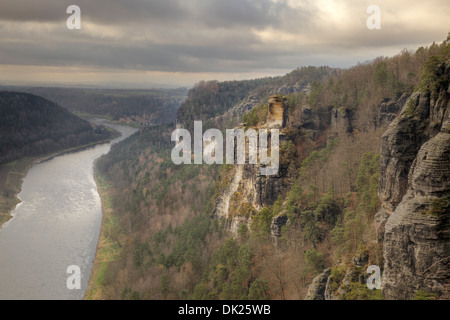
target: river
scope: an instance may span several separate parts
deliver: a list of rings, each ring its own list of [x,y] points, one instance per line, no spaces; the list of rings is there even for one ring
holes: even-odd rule
[[[13,217],[0,228],[0,299],[5,300],[56,300],[82,300],[87,287],[99,237],[102,218],[101,202],[93,176],[93,164],[96,159],[109,152],[111,145],[127,138],[138,130],[127,126],[113,124],[100,119],[95,119],[95,123],[102,123],[121,132],[121,136],[110,142],[79,151],[58,156],[48,161],[34,165],[28,172],[23,181],[22,190],[18,196],[21,201],[11,213]],[[79,277],[81,288],[70,288],[66,283],[77,284],[76,273],[68,272],[68,266],[78,266],[80,271]]]

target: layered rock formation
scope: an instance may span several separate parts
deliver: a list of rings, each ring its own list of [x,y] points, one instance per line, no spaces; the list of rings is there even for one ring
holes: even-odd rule
[[[304,300],[326,300],[325,298],[325,294],[327,286],[327,284],[329,281],[329,277],[331,273],[331,268],[327,269],[321,274],[314,278],[310,286],[309,286],[307,295]]]
[[[284,188],[283,181],[285,174],[281,167],[275,175],[265,175],[261,174],[261,163],[255,165],[249,164],[234,165],[234,175],[228,187],[218,199],[213,214],[214,217],[225,220],[225,228],[232,233],[236,235],[240,227],[244,224],[250,225],[251,221],[251,216],[249,212],[256,212],[262,209],[263,207],[272,205],[282,193]],[[263,127],[269,129],[283,129],[286,125],[287,121],[286,100],[276,96],[269,97],[269,110],[266,122]],[[281,228],[287,223],[287,219],[281,219],[274,222],[274,233],[281,235]],[[280,132],[280,143],[286,138],[283,132]],[[240,211],[244,206],[246,213]]]
[[[269,102],[268,111],[267,124],[268,128],[272,128],[279,129],[286,127],[288,119],[286,104],[286,98],[279,95],[273,95],[269,97],[268,104]]]
[[[380,104],[378,109],[379,113],[377,121],[377,125],[381,127],[381,126],[390,124],[396,117],[398,113],[402,108],[410,96],[408,93],[404,93],[397,101],[388,99],[386,99]]]
[[[382,291],[385,299],[413,299],[418,290],[442,296],[446,294],[450,280],[450,127],[450,90],[447,82],[433,99],[431,92],[418,92],[412,95],[402,110],[400,116],[392,122],[382,139],[380,170],[379,195],[382,207],[377,216],[379,240],[384,242],[384,268],[382,280]],[[450,79],[450,61],[445,64],[444,78]]]
[[[352,132],[353,128],[352,123],[353,113],[352,109],[343,107],[339,108],[336,108],[331,111],[331,124],[330,126],[332,130],[339,132]]]
[[[369,259],[367,251],[363,251],[357,252],[353,257],[350,266],[335,266],[339,269],[341,269],[341,278],[337,279],[333,275],[332,268],[327,269],[321,274],[316,277],[308,288],[308,293],[304,300],[343,300],[350,291],[351,289],[352,283],[358,283],[365,286],[369,275],[365,272]]]
[[[232,124],[237,126],[243,115],[255,107],[265,102],[263,97],[270,93],[269,101],[269,105],[271,100],[276,104],[281,105],[278,103],[282,102],[282,104],[287,103],[280,95],[292,94],[302,92],[309,93],[311,85],[309,84],[296,83],[292,85],[284,85],[280,88],[272,89],[268,93],[264,90],[254,92],[247,97],[242,101],[226,111],[225,113],[216,117],[212,120],[214,124],[212,127],[221,127]],[[288,119],[287,110],[283,110],[283,121],[277,123],[286,128]],[[275,112],[280,109],[275,108]]]
[[[448,299],[450,282],[450,106],[450,60],[440,66],[443,71],[441,85],[436,93],[425,88],[411,95],[405,94],[396,101],[383,101],[379,109],[378,125],[390,121],[398,110],[399,103],[404,103],[400,113],[391,123],[382,138],[381,149],[378,196],[381,202],[381,208],[375,218],[378,234],[378,240],[383,246],[384,264],[382,272],[382,293],[385,299],[405,300],[414,299],[419,290],[439,298]],[[332,286],[334,280],[327,271],[320,275],[313,281],[306,299],[315,300],[329,300],[342,299],[348,291],[352,282],[365,283],[367,275],[354,271],[366,267],[368,259],[355,256],[352,261],[352,267],[346,268],[344,278]],[[332,111],[331,128],[343,130],[351,126],[351,117],[343,109]]]
[[[450,283],[450,168],[450,133],[440,133],[422,146],[410,172],[410,185],[402,201],[387,222],[385,228],[384,253],[386,263],[383,278],[383,294],[388,299],[412,299],[417,291],[420,290],[441,295],[447,291],[445,285]]]
[[[272,218],[271,227],[270,226],[272,236],[276,238],[280,238],[282,235],[282,228],[287,225],[289,221],[288,217],[285,212],[282,213]]]

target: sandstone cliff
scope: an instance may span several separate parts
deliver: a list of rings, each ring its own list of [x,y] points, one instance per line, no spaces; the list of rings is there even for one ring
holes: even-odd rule
[[[379,241],[383,241],[385,262],[382,280],[382,291],[385,299],[413,299],[418,289],[441,296],[446,294],[450,280],[450,116],[449,112],[450,96],[449,82],[450,76],[450,60],[442,66],[445,70],[444,76],[447,80],[446,85],[441,87],[437,95],[422,91],[414,93],[403,108],[399,117],[393,121],[383,137],[381,150],[379,195],[382,205],[377,215]]]
[[[269,103],[268,109],[267,126],[270,128],[276,128],[278,129],[285,128],[288,120],[286,104],[286,98],[282,98],[281,96],[275,95],[271,95],[268,101]]]
[[[217,200],[213,214],[214,218],[224,219],[226,230],[236,235],[239,229],[243,224],[250,225],[252,216],[264,207],[272,205],[282,193],[284,189],[283,180],[286,174],[280,167],[276,175],[263,175],[261,172],[261,164],[254,165],[250,164],[234,165],[233,170],[234,174],[227,189],[221,195]],[[269,98],[269,108],[266,122],[262,127],[270,129],[281,129],[285,128],[287,121],[286,100],[274,95]],[[280,219],[274,219],[273,232],[274,236],[280,236],[282,227],[287,223],[287,219],[282,218]],[[282,130],[280,133],[280,143],[286,139]]]
[[[390,123],[381,140],[378,195],[382,206],[375,217],[375,225],[377,229],[378,241],[383,247],[382,284],[382,294],[385,299],[405,300],[414,299],[419,291],[441,299],[449,299],[450,270],[450,86],[450,60],[441,65],[440,86],[434,92],[426,87],[411,94],[405,93],[397,101],[383,101],[379,106],[377,125],[383,128],[383,123]],[[351,283],[358,283],[364,287],[367,280],[368,257],[355,255],[350,266],[339,265],[333,266],[333,270],[340,273],[339,277],[334,276],[327,270],[315,278],[306,297],[307,300],[330,300],[343,299],[350,289]],[[352,132],[352,113],[348,108],[332,109],[330,128],[336,131]]]

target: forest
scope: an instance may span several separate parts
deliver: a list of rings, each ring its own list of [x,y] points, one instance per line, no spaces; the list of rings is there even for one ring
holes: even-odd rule
[[[441,70],[442,64],[450,58],[450,45],[445,41],[412,52],[404,50],[393,57],[380,57],[347,69],[308,67],[299,68],[283,77],[231,82],[205,81],[192,88],[177,114],[177,122],[189,127],[196,120],[210,120],[222,115],[250,96],[255,97],[255,106],[239,120],[248,127],[259,127],[265,123],[267,116],[267,99],[270,94],[279,94],[286,98],[289,120],[280,152],[281,186],[271,203],[260,208],[247,199],[242,185],[230,196],[229,219],[241,222],[236,230],[230,230],[229,220],[213,217],[217,202],[229,188],[237,169],[232,165],[174,165],[170,159],[171,142],[170,135],[175,128],[175,122],[144,129],[100,159],[97,164],[97,178],[104,185],[111,208],[111,218],[104,235],[116,249],[114,259],[97,260],[94,275],[97,285],[90,288],[86,298],[119,299],[304,299],[314,278],[326,270],[330,273],[330,289],[334,298],[348,300],[384,299],[381,290],[368,290],[363,283],[368,276],[365,271],[368,265],[383,265],[383,248],[377,240],[375,215],[380,207],[378,195],[380,150],[381,138],[390,123],[400,112],[409,97],[416,91],[435,94],[448,83]],[[285,215],[289,221],[274,233],[274,220]],[[430,297],[428,293],[418,292],[417,299]]]
[[[112,136],[111,132],[101,126],[94,126],[88,122],[77,117],[67,110],[48,100],[35,95],[24,93],[5,91],[0,91],[0,165],[23,157],[29,157],[47,154],[83,145],[89,144],[93,142],[106,140]]]
[[[90,116],[94,115],[106,117],[112,120],[118,120],[122,118],[130,118],[134,116],[141,117],[145,115],[157,119],[154,124],[170,122],[175,120],[177,110],[187,94],[187,89],[183,88],[175,89],[139,89],[131,90],[125,89],[59,88],[35,87],[10,87],[6,90],[25,92],[37,95],[43,97],[56,103],[72,112],[82,116],[86,115]]]

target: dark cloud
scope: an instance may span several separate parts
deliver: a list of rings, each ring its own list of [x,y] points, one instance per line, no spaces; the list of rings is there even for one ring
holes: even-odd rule
[[[229,0],[225,1],[217,0],[211,1],[204,1],[202,6],[199,6],[198,15],[207,25],[215,28],[220,27],[243,26],[262,27],[270,25],[279,25],[279,17],[277,14],[278,8],[286,6],[283,4],[276,4],[268,0]]]
[[[78,5],[81,9],[82,13],[87,16],[93,21],[104,24],[114,24],[126,22],[131,22],[144,21],[148,19],[167,20],[173,20],[180,19],[185,13],[180,4],[181,1],[171,0],[129,0],[125,1],[115,0],[97,0],[93,1],[89,0],[35,0],[31,1],[27,0],[2,0],[1,4],[0,17],[1,20],[15,21],[38,21],[42,22],[59,21],[67,19],[66,9],[70,5]]]
[[[254,68],[276,67],[274,58],[279,54],[276,46],[271,50],[260,50],[246,46],[239,47],[225,46],[226,47],[205,45],[201,46],[178,43],[164,44],[148,43],[144,46],[131,46],[114,43],[83,42],[73,41],[61,46],[56,42],[49,41],[46,45],[39,45],[40,39],[30,40],[29,41],[6,43],[0,51],[0,60],[19,65],[47,65],[62,66],[78,65],[123,68],[160,71],[187,72],[225,72],[230,71],[229,61],[233,61],[233,66],[236,70],[249,71]],[[271,59],[271,63],[267,64],[267,59]]]
[[[133,0],[129,1],[115,0],[95,0],[60,1],[57,6],[49,4],[55,1],[45,0],[37,0],[38,8],[47,10],[35,10],[28,6],[24,0],[6,0],[0,15],[0,20],[25,22],[30,21],[52,22],[59,21],[61,28],[48,32],[41,32],[34,30],[30,33],[19,31],[8,33],[10,40],[0,50],[0,57],[11,64],[50,65],[83,65],[126,68],[139,68],[147,70],[199,72],[206,71],[230,71],[231,63],[236,70],[244,71],[254,67],[261,67],[266,64],[265,58],[276,56],[278,48],[265,48],[253,31],[268,28],[281,28],[284,20],[306,21],[305,11],[292,8],[284,1],[276,2],[269,0],[193,0],[189,1],[175,0]],[[97,25],[97,30],[73,32],[66,29],[64,21],[68,16],[64,10],[70,4],[80,5],[83,22]],[[102,35],[100,28],[111,27],[111,33],[118,30],[122,33],[119,42],[108,35]],[[130,40],[133,38],[142,39],[138,41]]]
[[[0,0],[0,64],[67,67],[74,66],[98,68],[99,72],[107,68],[175,72],[222,72],[249,73],[267,69],[286,70],[307,64],[339,66],[350,66],[358,60],[368,60],[395,48],[399,51],[406,46],[412,48],[445,38],[448,31],[443,25],[429,18],[435,16],[442,20],[450,9],[449,1],[435,0],[429,3],[415,2],[419,9],[401,6],[415,1],[400,0],[401,4],[389,5],[389,1],[383,0],[383,28],[378,31],[368,30],[365,25],[367,15],[365,11],[366,5],[359,0],[329,1],[298,0],[294,6],[291,0],[82,0]],[[72,4],[80,6],[82,17],[82,30],[74,31],[66,29],[65,21],[69,17],[65,9]],[[343,11],[324,10],[327,3],[332,3]],[[417,19],[421,16],[428,24],[418,23]],[[409,10],[407,15],[402,14],[403,7]]]
[[[22,0],[2,0],[0,4],[0,20],[15,21],[37,21],[46,22],[65,19],[66,8],[71,4],[67,1],[39,0],[32,1]]]
[[[0,20],[17,21],[38,21],[45,22],[67,20],[66,9],[71,4],[80,6],[83,15],[93,22],[108,25],[114,25],[128,23],[146,23],[151,24],[162,21],[168,25],[173,24],[178,25],[179,23],[200,24],[213,28],[234,27],[234,26],[259,27],[276,26],[280,24],[283,17],[286,13],[291,13],[296,11],[284,2],[275,3],[270,0],[165,0],[79,0],[35,0],[31,2],[27,0],[2,0],[0,14]]]

